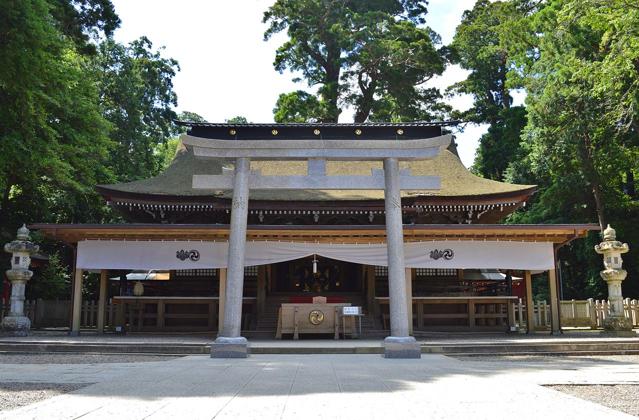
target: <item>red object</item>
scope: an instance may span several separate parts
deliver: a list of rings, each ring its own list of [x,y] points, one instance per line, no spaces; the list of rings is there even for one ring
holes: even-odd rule
[[[517,282],[513,282],[512,289],[512,295],[520,298],[525,299],[525,288],[524,283],[523,281],[519,281]]]

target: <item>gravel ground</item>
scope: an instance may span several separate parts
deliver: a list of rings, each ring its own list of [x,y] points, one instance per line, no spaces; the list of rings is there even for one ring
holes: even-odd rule
[[[639,416],[639,398],[636,397],[639,395],[639,385],[550,385],[547,387],[576,397],[594,402],[613,409],[621,411],[634,416]]]
[[[127,363],[152,362],[169,360],[177,358],[176,356],[135,355],[119,354],[66,354],[62,353],[32,354],[4,354],[0,353],[0,364],[85,364],[108,363]]]
[[[7,410],[30,404],[62,394],[74,391],[89,385],[90,384],[63,384],[41,383],[20,383],[13,382],[9,383],[0,383],[0,411]]]

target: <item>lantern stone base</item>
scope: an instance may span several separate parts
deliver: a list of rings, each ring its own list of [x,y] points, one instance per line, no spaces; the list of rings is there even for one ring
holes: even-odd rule
[[[623,337],[633,337],[637,335],[632,328],[632,324],[628,318],[622,317],[608,317],[603,321],[604,333],[605,335]]]
[[[23,316],[7,316],[3,318],[1,326],[2,334],[10,336],[28,336],[30,331],[31,323],[30,318]]]
[[[411,336],[405,337],[397,337],[389,336],[384,339],[384,358],[418,359],[421,358],[421,348],[419,342],[417,342],[415,338]]]
[[[211,358],[247,358],[249,354],[249,345],[247,339],[243,337],[218,337],[211,345]]]

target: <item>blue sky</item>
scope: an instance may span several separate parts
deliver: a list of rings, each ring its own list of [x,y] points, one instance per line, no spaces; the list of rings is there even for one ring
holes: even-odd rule
[[[237,0],[233,1],[211,0],[112,0],[123,23],[114,36],[119,42],[128,42],[146,34],[156,47],[165,46],[164,56],[178,59],[181,69],[174,81],[179,103],[178,110],[186,110],[198,113],[209,121],[218,122],[241,114],[252,122],[272,122],[272,107],[280,93],[307,88],[305,83],[292,83],[292,73],[279,74],[272,67],[275,50],[285,39],[285,35],[277,36],[267,42],[262,41],[265,25],[261,23],[262,14],[274,0]],[[474,0],[430,0],[427,24],[441,35],[443,43],[450,43],[464,10],[472,7]],[[486,128],[481,126],[469,126],[457,138],[461,160],[468,166],[472,164],[478,139]],[[466,72],[454,65],[442,76],[432,81],[433,85],[443,88],[465,77]],[[473,103],[470,97],[456,97],[448,100],[458,109],[466,109]],[[340,122],[350,121],[349,112],[343,112]]]

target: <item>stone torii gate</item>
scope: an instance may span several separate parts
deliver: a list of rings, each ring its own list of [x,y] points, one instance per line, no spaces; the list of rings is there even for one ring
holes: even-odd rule
[[[211,357],[248,357],[248,342],[241,334],[241,317],[246,236],[249,194],[250,189],[308,189],[325,190],[336,189],[361,190],[384,189],[385,202],[391,335],[384,340],[385,356],[392,358],[420,358],[420,348],[414,337],[410,336],[404,254],[401,190],[440,190],[440,178],[436,176],[412,176],[409,170],[399,170],[399,161],[433,159],[452,141],[450,135],[422,139],[400,140],[359,140],[355,141],[333,140],[226,140],[205,138],[183,135],[181,140],[185,146],[192,148],[195,156],[205,158],[221,158],[236,162],[233,171],[226,171],[219,175],[193,175],[193,189],[233,190],[228,253],[227,279],[223,326],[212,346]],[[293,176],[268,176],[250,170],[250,160],[308,160],[307,175]],[[331,176],[326,174],[326,163],[330,160],[363,161],[383,161],[383,170],[373,170],[371,176]]]

